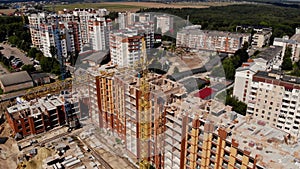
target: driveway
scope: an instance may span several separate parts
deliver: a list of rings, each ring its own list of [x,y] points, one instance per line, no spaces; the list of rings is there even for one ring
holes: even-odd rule
[[[11,47],[10,45],[6,44],[0,43],[0,47],[1,46],[5,49],[1,50],[2,54],[8,58],[12,55],[19,58],[23,61],[24,65],[29,64],[33,64],[32,60],[31,62],[30,59],[30,58],[25,56],[25,53],[24,53],[16,47]]]

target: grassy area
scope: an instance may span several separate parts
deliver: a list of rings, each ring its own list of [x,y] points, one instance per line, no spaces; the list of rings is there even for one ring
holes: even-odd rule
[[[226,99],[227,92],[225,91],[222,92],[215,96],[215,99],[219,101],[225,101]]]
[[[93,9],[105,8],[110,11],[137,11],[141,8],[145,8],[145,6],[139,6],[129,5],[117,4],[113,4],[95,3],[73,3],[75,4],[60,5],[56,5],[55,7],[56,11],[59,11],[65,9],[83,8],[95,8]],[[46,6],[46,9],[51,10],[52,10],[52,6]]]

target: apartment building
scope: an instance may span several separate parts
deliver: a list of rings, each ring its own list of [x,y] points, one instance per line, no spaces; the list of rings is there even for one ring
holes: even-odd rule
[[[290,39],[288,36],[284,36],[281,38],[274,38],[273,46],[278,46],[283,47],[282,51],[282,58],[284,55],[285,51],[287,47],[290,47],[292,50],[292,58],[291,56],[292,61],[297,62],[299,60],[300,56],[300,35],[299,31],[298,32],[296,27],[296,32]],[[299,28],[297,29],[299,30]]]
[[[292,135],[299,136],[300,113],[299,98],[299,87],[300,79],[296,77],[285,75],[277,71],[272,71],[268,72],[264,71],[260,71],[253,75],[251,86],[250,94],[248,100],[247,114],[253,116],[253,118],[259,119],[271,125],[291,134]]]
[[[31,36],[32,43],[34,47],[40,48],[42,47],[40,31],[40,24],[45,23],[46,18],[46,14],[44,13],[40,13],[36,14],[32,14],[28,16],[29,23],[29,27]]]
[[[269,45],[271,36],[272,34],[272,29],[266,28],[265,29],[261,29],[256,31],[252,37],[252,42],[251,44],[254,49],[257,48],[261,48],[265,46]]]
[[[134,17],[133,13],[129,12],[119,12],[118,15],[117,22],[119,25],[119,29],[124,29],[133,23],[134,18],[132,17]]]
[[[108,46],[108,35],[107,30],[111,29],[111,20],[105,21],[105,29],[103,29],[102,25],[97,23],[96,21],[101,21],[103,20],[103,16],[106,12],[102,10],[86,9],[76,9],[72,11],[61,11],[56,14],[48,14],[44,13],[32,14],[28,17],[29,19],[29,26],[31,34],[32,41],[34,46],[38,48],[43,52],[46,57],[52,57],[50,53],[50,46],[54,46],[57,48],[61,48],[62,54],[66,59],[72,53],[80,52],[79,53],[83,52],[83,46],[87,44],[91,44],[95,50],[101,50],[104,45]],[[94,24],[89,24],[91,23],[88,21],[95,22]],[[59,26],[56,26],[57,22]]]
[[[290,137],[288,133],[269,126],[261,121],[256,119],[252,119],[248,116],[242,116],[230,111],[230,107],[226,107],[218,102],[212,100],[204,101],[197,98],[186,98],[179,102],[175,102],[167,106],[167,116],[165,144],[165,154],[164,169],[171,169],[223,168],[233,169],[234,168],[256,168],[260,169],[265,168],[298,168],[297,159],[300,157],[293,154],[299,150],[293,148],[299,144],[294,137]]]
[[[142,44],[144,39],[145,44],[145,48],[148,49],[152,48],[154,43],[154,28],[153,23],[145,23],[147,24],[138,23],[134,24],[134,25],[122,30],[112,31],[110,34],[109,42],[110,44],[111,60],[112,64],[117,65],[121,67],[127,67],[134,66],[135,63],[139,60],[142,55]]]
[[[249,60],[249,62],[243,63],[242,66],[236,69],[235,78],[234,84],[233,95],[236,96],[239,101],[244,101],[242,102],[248,103],[249,97],[248,97],[250,93],[251,89],[252,78],[255,73],[259,71],[263,71],[266,70],[267,66],[264,64],[260,64],[260,62],[256,61],[259,59],[252,59],[254,60]]]
[[[162,34],[164,34],[169,31],[172,31],[173,29],[173,17],[168,15],[157,15],[159,16],[155,16],[156,22],[156,30],[160,29]]]
[[[107,50],[109,46],[109,29],[110,29],[108,24],[111,24],[111,22],[109,22],[105,21],[105,18],[99,18],[95,19],[92,19],[88,21],[89,23],[89,28],[88,33],[89,31],[89,36],[90,40],[89,40],[92,45],[92,49],[96,51],[103,50]]]
[[[295,34],[300,34],[300,27],[296,28],[295,29]]]
[[[96,12],[100,12],[93,9],[76,9],[73,11],[73,15],[77,17],[78,17],[79,21],[80,28],[81,34],[82,43],[85,44],[89,44],[89,25],[88,21],[94,18],[98,18],[99,17],[101,18],[100,14]]]
[[[232,33],[229,32],[215,31],[199,30],[201,29],[191,27],[190,29],[189,27],[182,30],[177,33],[176,42],[176,46],[179,47],[186,47],[199,50],[205,50],[221,52],[228,53],[233,53],[242,47],[245,42],[250,42],[250,34]]]

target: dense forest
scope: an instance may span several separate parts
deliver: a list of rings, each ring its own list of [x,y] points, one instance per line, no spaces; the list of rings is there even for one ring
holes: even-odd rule
[[[171,8],[167,9],[163,8],[157,8],[143,9],[138,12],[153,12],[168,13],[185,19],[189,16],[189,21],[193,24],[201,24],[203,29],[214,30],[229,31],[234,32],[237,25],[245,25],[260,26],[273,27],[273,37],[282,37],[283,35],[287,35],[292,36],[295,32],[295,28],[300,26],[300,8],[290,7],[283,7],[279,6],[262,4],[258,5],[246,4],[248,5],[235,5],[214,7],[199,9],[187,8],[179,9]]]

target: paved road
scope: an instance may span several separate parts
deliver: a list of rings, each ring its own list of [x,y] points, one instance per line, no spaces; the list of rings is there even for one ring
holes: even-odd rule
[[[10,45],[6,44],[0,43],[0,47],[1,46],[5,49],[1,50],[1,51],[4,55],[5,56],[8,58],[12,55],[21,59],[25,65],[28,64],[33,64],[32,60],[31,62],[30,59],[30,58],[25,56],[25,53],[24,53],[19,49],[16,47],[11,47]]]

